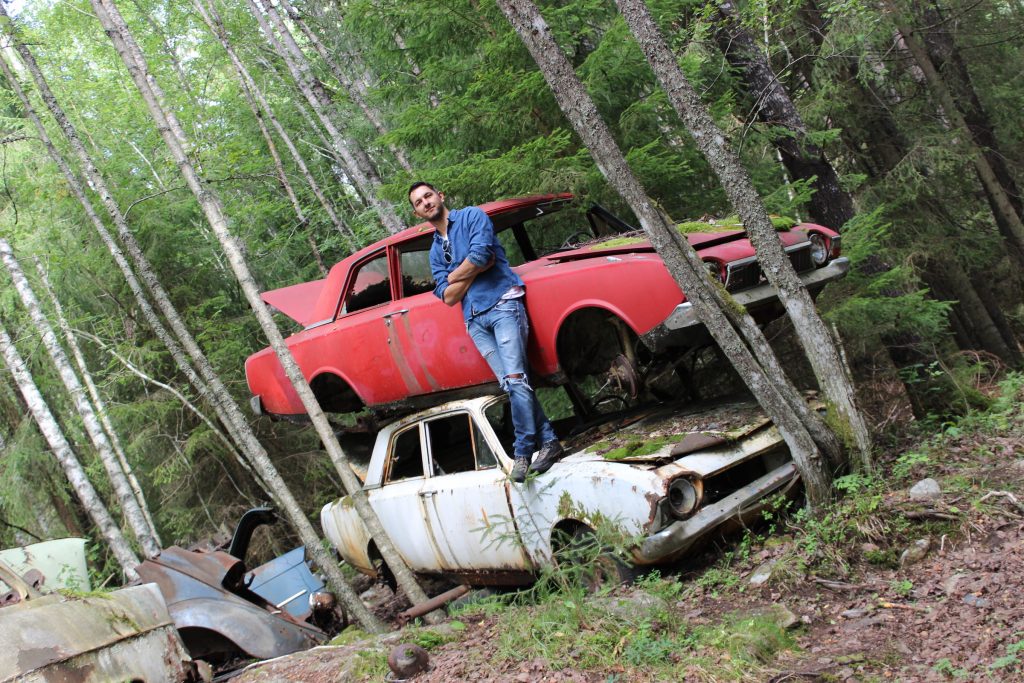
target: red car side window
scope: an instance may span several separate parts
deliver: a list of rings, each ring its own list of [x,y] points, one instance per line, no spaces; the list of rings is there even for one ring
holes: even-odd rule
[[[401,277],[401,297],[408,297],[423,293],[433,291],[435,284],[432,276],[429,258],[429,252],[433,239],[432,234],[402,244],[397,247],[399,258]]]
[[[391,300],[390,277],[386,255],[382,254],[359,266],[353,278],[351,286],[346,296],[341,313],[342,315],[387,303]]]

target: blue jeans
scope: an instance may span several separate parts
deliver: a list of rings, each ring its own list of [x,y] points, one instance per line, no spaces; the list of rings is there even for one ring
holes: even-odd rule
[[[514,434],[514,457],[531,457],[534,451],[557,437],[542,409],[528,380],[527,342],[529,327],[524,304],[521,298],[501,301],[489,310],[472,318],[467,325],[467,329],[477,348],[489,365],[497,378],[501,387],[509,396]]]

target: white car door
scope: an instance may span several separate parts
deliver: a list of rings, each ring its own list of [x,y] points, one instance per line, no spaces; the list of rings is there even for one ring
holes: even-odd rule
[[[428,477],[421,491],[428,522],[438,543],[438,549],[451,570],[485,571],[504,570],[529,570],[532,566],[522,547],[509,505],[507,475],[498,465],[498,460],[469,412],[460,411],[443,415],[424,424],[429,468]]]
[[[424,476],[425,457],[422,432],[419,423],[393,435],[380,488],[367,491],[369,502],[398,550],[413,571],[436,572],[444,569],[445,562],[428,525],[421,495],[426,480]]]

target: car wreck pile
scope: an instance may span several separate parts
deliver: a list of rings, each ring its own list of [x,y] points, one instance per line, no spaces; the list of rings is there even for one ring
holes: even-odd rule
[[[241,658],[270,659],[321,644],[346,625],[345,614],[309,569],[302,546],[248,572],[245,562],[253,532],[260,526],[278,521],[272,509],[256,507],[242,517],[229,544],[209,550],[189,550],[173,546],[139,565],[137,582],[110,593],[89,593],[83,539],[63,539],[3,552],[6,556],[20,558],[18,570],[0,561],[0,583],[10,589],[0,597],[0,680],[175,681],[201,679],[196,659],[219,665]],[[48,551],[53,544],[63,544],[59,553]]]
[[[498,394],[495,378],[469,338],[460,312],[435,298],[429,260],[434,228],[427,222],[364,248],[334,266],[326,278],[264,293],[263,300],[304,327],[285,340],[325,412],[370,412],[378,435],[362,479],[369,501],[403,559],[417,574],[440,574],[472,585],[527,583],[564,548],[611,525],[622,538],[634,539],[614,568],[672,562],[713,531],[739,520],[773,494],[790,491],[798,475],[778,431],[753,407],[712,405],[685,359],[713,345],[691,306],[644,235],[599,206],[585,210],[587,225],[573,224],[572,195],[559,194],[498,201],[483,205],[525,286],[531,333],[529,355],[534,385],[565,386],[577,417],[575,430],[629,407],[634,413],[645,400],[685,395],[697,412],[670,411],[662,416],[673,424],[632,435],[643,447],[602,449],[598,439],[575,438],[572,452],[545,474],[515,486],[509,481],[511,430],[507,401]],[[680,225],[713,277],[761,324],[781,313],[774,288],[767,282],[741,225],[728,222]],[[802,282],[813,294],[848,271],[837,233],[825,227],[779,219],[776,232]],[[321,526],[341,557],[359,571],[388,578],[388,571],[350,501],[345,496],[322,508]],[[303,407],[271,348],[252,355],[245,364],[255,412],[297,421],[306,419]],[[713,426],[730,410],[743,413],[742,428],[723,430]],[[660,448],[647,450],[654,433]]]
[[[335,265],[324,279],[264,293],[263,300],[304,327],[286,340],[322,407],[329,413],[363,413],[349,428],[376,438],[359,476],[371,505],[406,564],[420,576],[440,576],[467,585],[518,585],[532,582],[541,568],[571,557],[566,553],[598,538],[593,575],[601,580],[627,580],[636,568],[675,561],[710,535],[751,519],[774,497],[792,494],[799,476],[778,430],[750,402],[713,399],[699,384],[694,356],[711,347],[711,339],[649,242],[638,231],[597,205],[585,211],[587,227],[573,224],[572,196],[562,193],[483,204],[527,292],[533,384],[565,387],[576,417],[558,423],[567,454],[548,471],[515,485],[510,479],[512,428],[508,402],[468,335],[460,312],[436,299],[428,257],[434,227],[424,223],[364,248]],[[223,663],[238,657],[273,658],[323,643],[347,622],[344,614],[310,570],[301,547],[250,571],[245,562],[252,533],[277,519],[271,509],[259,508],[244,514],[229,544],[202,551],[172,546],[140,565],[138,584],[97,597],[39,592],[46,578],[38,568],[15,571],[0,562],[0,579],[9,589],[0,618],[7,639],[0,651],[0,680],[42,679],[72,671],[83,680],[180,680],[198,675],[193,658]],[[761,324],[776,318],[781,310],[740,225],[709,223],[680,225],[710,273]],[[795,269],[812,294],[847,272],[838,234],[822,226],[779,221],[778,235]],[[347,496],[328,502],[321,511],[322,529],[342,560],[367,575],[388,580],[390,572]],[[299,421],[306,419],[302,404],[269,347],[246,360],[246,373],[256,414]],[[429,609],[467,589],[462,588],[429,601]]]

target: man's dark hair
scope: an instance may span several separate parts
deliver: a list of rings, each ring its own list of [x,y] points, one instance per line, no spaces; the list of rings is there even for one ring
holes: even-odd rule
[[[409,198],[410,204],[412,203],[411,199],[411,195],[413,191],[420,187],[425,186],[437,193],[437,191],[435,187],[429,183],[424,181],[417,181],[412,184],[409,189],[407,193],[407,198]]]

